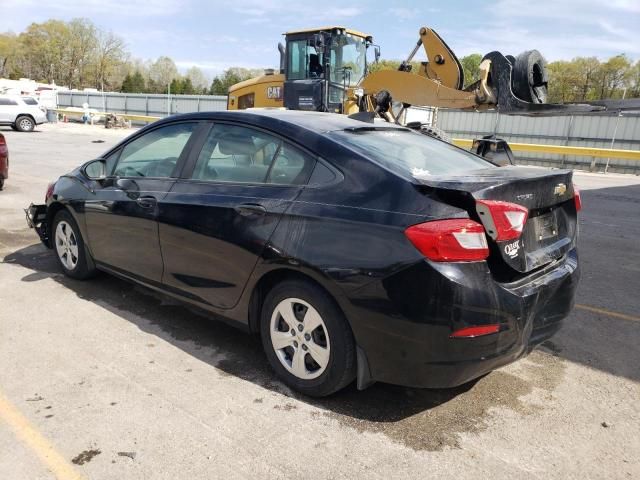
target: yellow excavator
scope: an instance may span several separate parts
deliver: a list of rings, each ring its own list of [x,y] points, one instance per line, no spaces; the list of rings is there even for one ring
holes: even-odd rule
[[[419,31],[419,38],[406,60],[402,62],[397,70],[370,71],[371,64],[379,60],[380,50],[370,35],[340,26],[330,26],[314,29],[285,32],[285,45],[278,44],[280,55],[280,71],[266,70],[264,75],[230,86],[227,108],[231,110],[253,108],[281,108],[342,113],[368,122],[377,117],[393,123],[405,123],[403,113],[411,106],[435,107],[478,110],[492,109],[504,114],[531,115],[562,115],[587,114],[640,108],[638,99],[631,101],[608,100],[577,104],[547,104],[547,76],[544,59],[536,49],[513,56],[494,51],[484,55],[479,67],[479,80],[465,87],[463,68],[453,51],[433,29],[422,27]],[[485,154],[508,148],[504,142],[494,138],[479,140],[475,147],[476,153]],[[414,71],[414,58],[422,47],[427,59]],[[432,134],[427,126],[418,124],[408,126]]]

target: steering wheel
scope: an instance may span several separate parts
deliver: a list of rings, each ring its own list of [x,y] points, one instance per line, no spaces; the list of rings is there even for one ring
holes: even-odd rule
[[[168,157],[162,160],[152,162],[143,168],[142,172],[145,177],[170,177],[177,163],[177,157]]]

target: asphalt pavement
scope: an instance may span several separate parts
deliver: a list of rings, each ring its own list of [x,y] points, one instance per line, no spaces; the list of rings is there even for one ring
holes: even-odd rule
[[[296,395],[279,382],[268,367],[259,340],[149,290],[106,275],[84,283],[64,278],[51,252],[39,244],[36,234],[26,227],[22,210],[32,201],[42,202],[48,182],[87,160],[95,158],[130,132],[76,124],[43,125],[30,135],[2,129],[10,148],[10,176],[0,197],[0,478],[13,480],[58,479],[364,478],[539,479],[640,479],[640,176],[575,173],[575,181],[582,189],[583,209],[580,218],[580,255],[582,275],[576,307],[561,331],[528,357],[459,388],[448,390],[422,390],[379,384],[359,393],[353,386],[327,399],[315,400]]]

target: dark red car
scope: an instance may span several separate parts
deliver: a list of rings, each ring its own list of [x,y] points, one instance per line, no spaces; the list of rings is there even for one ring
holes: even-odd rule
[[[8,147],[4,135],[0,132],[0,189],[1,191],[4,185],[4,181],[8,178],[8,170],[9,158]]]

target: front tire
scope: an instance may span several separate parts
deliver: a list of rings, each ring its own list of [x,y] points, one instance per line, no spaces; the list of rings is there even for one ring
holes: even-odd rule
[[[61,210],[55,215],[51,230],[53,246],[59,264],[66,275],[72,278],[82,280],[89,278],[95,275],[96,271],[94,264],[87,251],[79,229],[74,219],[68,211]]]
[[[310,282],[287,280],[273,288],[266,297],[261,312],[261,334],[263,347],[271,366],[284,383],[293,389],[306,395],[317,397],[327,396],[345,387],[355,378],[356,367],[355,342],[349,326],[341,311],[330,296],[324,291]]]
[[[21,132],[32,132],[35,128],[35,122],[29,117],[24,115],[17,117],[15,124],[16,129]]]

